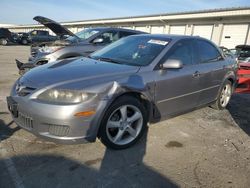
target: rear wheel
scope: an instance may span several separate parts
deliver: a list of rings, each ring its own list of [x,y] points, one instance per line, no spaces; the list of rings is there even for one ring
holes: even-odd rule
[[[29,42],[25,39],[22,39],[21,43],[24,45],[27,45],[28,43]]]
[[[233,88],[232,90],[232,84],[228,79],[223,85],[220,91],[220,93],[216,101],[212,106],[211,104],[211,107],[218,110],[222,110],[225,109],[229,102],[232,95]]]
[[[7,45],[8,41],[5,39],[0,39],[0,45]]]
[[[135,98],[128,96],[123,96],[113,103],[109,108],[104,116],[99,132],[100,138],[103,144],[110,148],[115,149],[124,149],[129,147],[136,143],[140,139],[144,132],[146,127],[147,122],[146,113],[144,106]]]

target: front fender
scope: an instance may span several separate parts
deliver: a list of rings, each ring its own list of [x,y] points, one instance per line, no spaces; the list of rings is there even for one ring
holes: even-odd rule
[[[102,120],[105,113],[110,106],[120,97],[126,95],[132,95],[134,94],[141,97],[141,99],[146,100],[148,105],[149,110],[148,108],[147,110],[149,113],[149,121],[154,118],[153,117],[153,106],[154,102],[153,87],[147,84],[144,84],[138,75],[132,75],[128,80],[128,82],[120,82],[114,81],[105,92],[106,93],[103,93],[101,97],[101,101],[98,106],[96,110],[96,114],[94,119],[92,120],[90,128],[87,133],[88,141],[92,142],[95,141],[95,140],[98,135],[99,128],[101,125]]]

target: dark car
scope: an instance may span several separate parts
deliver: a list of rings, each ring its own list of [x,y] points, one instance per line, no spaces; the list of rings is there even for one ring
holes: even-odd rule
[[[238,45],[235,47],[238,59],[238,62],[241,63],[245,63],[249,62],[250,56],[250,45]]]
[[[18,38],[17,34],[14,33],[9,31],[9,29],[5,28],[0,28],[0,45],[5,45],[9,43],[16,43]]]
[[[20,43],[24,45],[28,44],[32,44],[36,43],[45,42],[54,41],[60,39],[56,36],[52,35],[50,35],[48,31],[40,30],[33,30],[27,33],[25,33],[19,34],[18,40],[19,42]]]
[[[146,34],[144,32],[133,30],[119,28],[105,27],[93,28],[85,29],[75,34],[71,32],[66,28],[55,22],[46,18],[40,16],[33,18],[38,21],[42,24],[49,28],[58,35],[62,36],[69,35],[69,37],[65,39],[59,40],[52,43],[42,43],[31,48],[31,55],[30,62],[24,64],[17,60],[16,62],[21,74],[25,72],[31,68],[58,60],[75,57],[82,56],[87,56],[91,53],[102,48],[107,45],[111,44],[111,43],[116,41],[121,38],[131,35],[140,34]]]
[[[22,76],[14,85],[8,100],[8,104],[14,120],[22,128],[36,135],[55,142],[76,144],[87,141],[94,142],[97,137],[108,147],[116,149],[124,149],[136,143],[142,136],[146,129],[149,122],[154,122],[196,109],[202,106],[211,106],[216,109],[221,110],[225,108],[229,102],[236,83],[236,62],[228,61],[214,43],[208,40],[199,37],[174,35],[135,35],[121,39],[86,57],[75,59],[66,59],[35,68]]]

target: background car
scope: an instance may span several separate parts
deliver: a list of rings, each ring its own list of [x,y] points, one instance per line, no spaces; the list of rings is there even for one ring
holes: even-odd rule
[[[237,73],[238,77],[238,84],[236,89],[236,93],[246,93],[250,94],[250,62],[246,63],[239,63],[239,68]]]
[[[248,45],[238,45],[234,48],[236,49],[237,59],[239,63],[246,61],[246,59],[249,59],[250,57],[250,46]]]
[[[105,46],[110,44],[124,37],[137,34],[146,34],[144,32],[133,30],[118,28],[107,27],[95,28],[86,29],[74,34],[70,32],[64,27],[57,23],[53,21],[43,17],[35,17],[36,20],[48,27],[54,32],[61,36],[70,35],[70,37],[51,43],[42,43],[36,46],[32,46],[31,53],[31,58],[29,59],[29,63],[24,64],[17,60],[16,62],[20,75],[34,67],[58,60],[63,59],[81,56],[87,56],[91,53],[104,47]]]
[[[23,33],[18,35],[18,41],[19,43],[24,45],[37,43],[53,41],[58,40],[59,38],[58,36],[50,35],[48,31],[40,30],[33,30],[27,33]]]
[[[16,43],[18,38],[17,34],[14,33],[9,31],[9,29],[5,28],[0,28],[0,45],[7,45],[9,43]]]
[[[87,141],[95,141],[97,137],[108,147],[115,149],[124,149],[134,144],[142,137],[148,122],[154,122],[205,106],[211,105],[213,108],[221,110],[225,108],[229,102],[236,83],[236,62],[229,61],[213,43],[208,40],[198,37],[170,35],[136,35],[121,39],[92,54],[88,57],[59,60],[59,61],[35,68],[22,76],[13,86],[10,97],[8,97],[8,105],[14,120],[18,125],[34,134],[55,142],[64,143],[81,143]]]

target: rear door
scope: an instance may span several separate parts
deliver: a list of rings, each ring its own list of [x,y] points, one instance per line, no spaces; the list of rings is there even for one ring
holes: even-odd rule
[[[156,79],[155,96],[155,102],[158,110],[162,116],[174,115],[192,108],[196,107],[198,103],[200,86],[199,79],[197,74],[199,67],[196,60],[196,56],[194,52],[194,39],[185,39],[178,42],[169,50],[165,56],[161,61],[163,64],[166,60],[173,59],[180,60],[184,64],[183,68],[179,69],[155,70]]]
[[[211,43],[208,41],[200,39],[196,39],[196,51],[197,51],[199,55],[198,59],[200,67],[199,69],[199,73],[200,85],[201,89],[199,101],[199,105],[206,104],[215,100],[217,96],[219,89],[225,75],[226,75],[227,71],[227,66],[228,66],[227,62],[222,56],[218,49]]]

